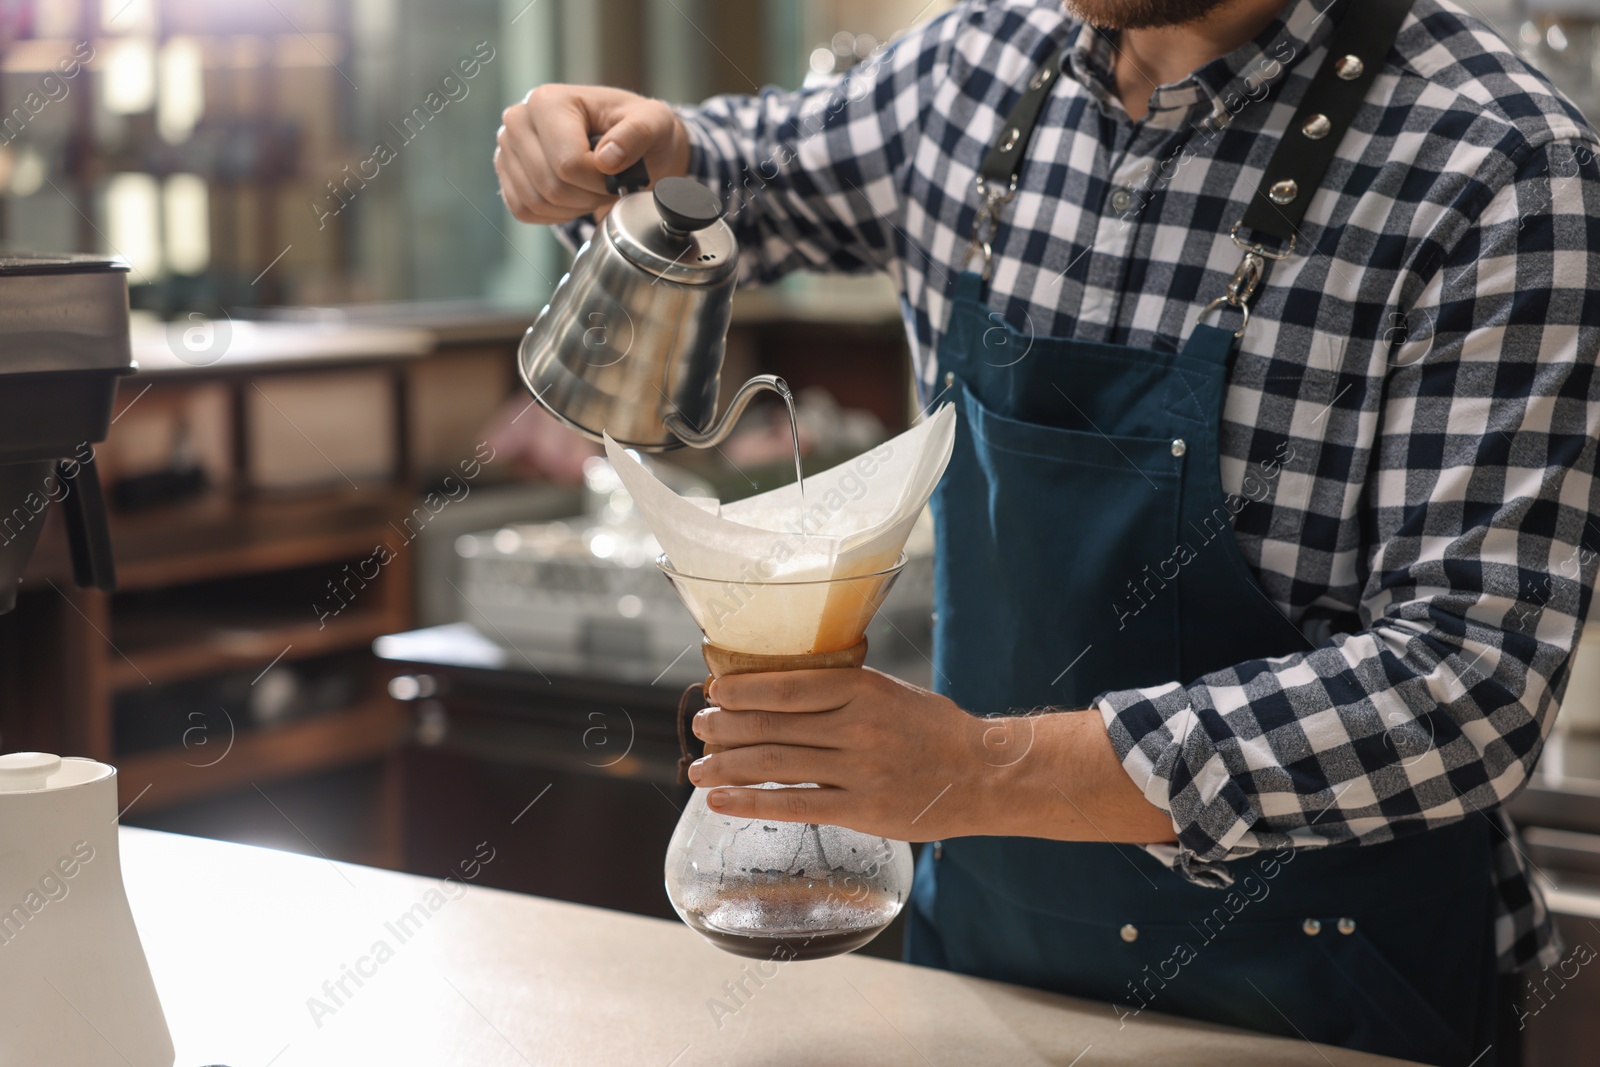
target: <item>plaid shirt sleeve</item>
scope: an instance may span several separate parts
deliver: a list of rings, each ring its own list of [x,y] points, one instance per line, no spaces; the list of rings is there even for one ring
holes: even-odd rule
[[[771,282],[796,269],[851,273],[885,271],[895,275],[902,252],[905,174],[920,135],[922,113],[929,103],[947,44],[961,23],[954,11],[905,34],[854,69],[821,85],[799,91],[764,90],[756,95],[727,95],[679,110],[691,137],[690,173],[709,182],[724,195],[742,256],[741,282]]]
[[[1600,536],[1588,516],[1600,513],[1595,467],[1600,418],[1595,373],[1600,331],[1600,168],[1590,144],[1554,142],[1524,151],[1514,174],[1483,191],[1482,210],[1439,255],[1390,349],[1372,464],[1364,486],[1363,573],[1360,632],[1337,635],[1307,653],[1243,663],[1192,682],[1104,694],[1096,703],[1125,767],[1149,801],[1169,813],[1180,843],[1173,861],[1193,878],[1217,874],[1208,864],[1287,844],[1373,843],[1492,810],[1518,791],[1532,770],[1550,726],[1594,583]]]
[[[862,64],[823,83],[796,92],[769,88],[752,95],[730,94],[675,108],[690,137],[689,175],[708,184],[723,197],[740,250],[740,285],[773,283],[796,269],[858,274],[884,271],[894,276],[906,247],[902,229],[904,176],[920,134],[921,118],[954,36],[970,14],[959,9],[940,16],[884,45]],[[572,251],[593,236],[595,223],[586,216],[554,228],[559,239]]]

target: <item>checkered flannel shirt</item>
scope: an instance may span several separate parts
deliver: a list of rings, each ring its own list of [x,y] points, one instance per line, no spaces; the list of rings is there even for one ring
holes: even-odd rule
[[[1542,899],[1502,806],[1528,779],[1552,723],[1597,570],[1596,353],[1600,346],[1600,176],[1595,133],[1577,111],[1482,22],[1448,0],[1418,0],[1305,219],[1292,256],[1269,267],[1228,383],[1221,437],[1223,486],[1236,497],[1235,537],[1269,600],[1311,634],[1306,650],[1152,688],[1106,693],[1095,701],[1125,768],[1150,801],[1169,813],[1179,841],[1163,858],[1195,880],[1225,880],[1225,863],[1268,848],[1376,842],[1469,818],[1492,822],[1500,903],[1495,934],[1503,970],[1553,960],[1558,949]],[[1063,46],[1066,58],[994,242],[989,307],[1023,331],[1174,351],[1241,260],[1229,237],[1326,49],[1325,41],[1346,0],[1295,0],[1249,45],[1154,93],[1148,118],[1133,124],[1114,94],[1115,38],[1085,27],[1049,0],[967,2],[918,27],[848,75],[810,90],[721,97],[682,111],[693,141],[691,171],[728,195],[748,281],[773,280],[794,269],[888,273],[898,289],[925,402],[937,399],[934,359],[978,206],[974,173],[1029,76]]]

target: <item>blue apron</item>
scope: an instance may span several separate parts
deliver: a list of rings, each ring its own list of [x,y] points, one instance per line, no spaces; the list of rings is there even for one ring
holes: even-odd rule
[[[1038,337],[1017,364],[1003,367],[997,353],[1024,351],[1029,342],[990,315],[977,274],[963,273],[939,359],[940,381],[959,408],[954,453],[933,502],[937,529],[935,671],[939,690],[974,715],[1042,707],[1081,708],[1107,690],[1197,678],[1209,671],[1307,646],[1257,585],[1233,538],[1219,476],[1218,429],[1233,334],[1200,324],[1180,354]],[[908,913],[907,960],[1112,1003],[1125,1023],[1149,1009],[1431,1063],[1467,1065],[1493,1040],[1494,956],[1488,826],[1477,819],[1383,844],[1276,851],[1232,864],[1232,888],[1193,885],[1135,846],[987,836],[948,840],[923,849]]]
[[[1178,353],[1022,335],[984,304],[984,278],[965,270],[956,280],[952,310],[937,355],[937,384],[959,408],[953,459],[932,501],[937,530],[935,672],[937,689],[973,715],[1001,714],[1029,708],[1081,709],[1105,691],[1196,679],[1213,670],[1309,647],[1299,630],[1268,601],[1237,546],[1220,476],[1219,429],[1235,334],[1200,323]],[[1481,818],[1379,844],[1273,851],[1230,864],[1233,886],[1213,889],[1187,881],[1137,846],[978,836],[934,843],[922,851],[907,917],[907,961],[1103,1001],[1128,1025],[1147,1009],[1436,1064],[1492,1065],[1496,993],[1489,827]],[[1000,148],[1018,152],[1016,131]]]

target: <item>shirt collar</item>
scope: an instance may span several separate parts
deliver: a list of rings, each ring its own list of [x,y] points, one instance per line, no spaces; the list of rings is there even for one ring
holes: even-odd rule
[[[1200,106],[1217,113],[1238,111],[1238,101],[1261,98],[1261,84],[1274,85],[1328,37],[1347,0],[1289,0],[1277,17],[1250,42],[1176,82],[1158,87],[1151,98],[1150,120],[1180,122]],[[1066,51],[1063,67],[1108,111],[1120,110],[1115,91],[1116,31],[1106,31],[1080,24]]]

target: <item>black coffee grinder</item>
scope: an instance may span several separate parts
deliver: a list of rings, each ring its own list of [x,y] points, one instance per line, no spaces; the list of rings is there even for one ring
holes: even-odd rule
[[[119,377],[134,371],[129,338],[127,263],[97,256],[0,252],[0,614],[14,609],[20,577],[38,541],[49,502],[62,504],[77,585],[110,591],[115,585],[105,507],[94,459],[94,444],[106,439]]]

